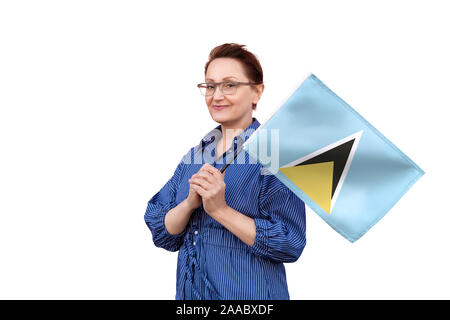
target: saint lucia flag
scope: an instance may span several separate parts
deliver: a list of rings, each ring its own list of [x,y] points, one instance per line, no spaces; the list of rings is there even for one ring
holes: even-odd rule
[[[351,242],[356,241],[381,219],[425,172],[367,121],[319,80],[315,75],[311,74],[295,91],[267,122],[259,127],[242,147],[253,158],[259,162],[282,182],[333,228]]]

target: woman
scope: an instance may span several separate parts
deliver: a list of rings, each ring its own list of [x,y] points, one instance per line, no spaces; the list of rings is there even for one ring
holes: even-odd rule
[[[152,233],[155,245],[171,251],[179,250],[177,270],[176,299],[289,299],[284,262],[294,262],[299,258],[306,243],[305,232],[305,204],[273,175],[262,174],[262,166],[249,158],[245,150],[240,153],[246,161],[234,161],[223,174],[219,171],[260,124],[252,115],[264,89],[262,68],[256,57],[241,45],[232,43],[213,48],[205,67],[205,83],[199,85],[212,119],[220,124],[203,138],[198,146],[191,148],[177,167],[172,177],[157,194],[149,200],[145,216],[145,220]]]

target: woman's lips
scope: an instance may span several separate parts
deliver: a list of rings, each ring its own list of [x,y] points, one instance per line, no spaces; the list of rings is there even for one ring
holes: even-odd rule
[[[225,105],[213,105],[213,109],[216,110],[221,110],[229,106]]]

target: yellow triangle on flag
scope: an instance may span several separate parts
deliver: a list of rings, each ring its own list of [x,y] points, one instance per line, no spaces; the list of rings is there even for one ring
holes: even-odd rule
[[[284,168],[280,168],[278,169],[324,210],[330,214],[333,177],[333,170],[334,164],[333,160],[328,162],[316,163],[314,164],[300,165]]]

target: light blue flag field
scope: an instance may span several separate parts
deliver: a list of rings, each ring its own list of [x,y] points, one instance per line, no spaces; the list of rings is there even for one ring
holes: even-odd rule
[[[351,242],[356,241],[383,217],[425,172],[358,113],[332,91],[312,73],[270,118],[256,130],[244,144],[242,148],[268,172],[273,174],[302,200],[335,230]]]

